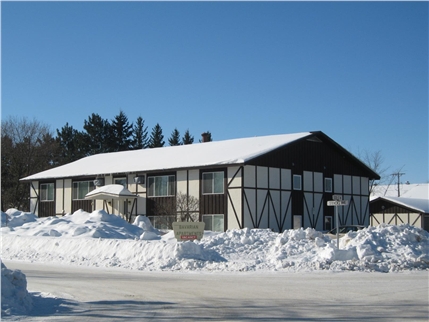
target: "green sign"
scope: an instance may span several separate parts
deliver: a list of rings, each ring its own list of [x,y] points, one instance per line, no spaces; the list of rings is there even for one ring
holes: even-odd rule
[[[179,241],[184,241],[198,239],[196,240],[201,240],[203,236],[205,223],[203,222],[173,222],[173,227],[175,238]]]

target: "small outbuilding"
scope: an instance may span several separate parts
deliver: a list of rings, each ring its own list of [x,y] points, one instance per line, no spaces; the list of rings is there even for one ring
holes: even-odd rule
[[[401,185],[378,186],[371,195],[370,200],[370,211],[371,215],[370,224],[374,226],[384,223],[397,225],[402,224],[409,224],[429,231],[429,205],[428,188],[429,184],[399,184]]]
[[[370,218],[369,205],[369,180],[379,179],[378,174],[322,132],[318,131],[207,142],[178,146],[99,154],[86,157],[71,163],[26,177],[20,180],[30,183],[30,210],[40,216],[48,216],[72,212],[81,209],[89,211],[102,208],[131,220],[138,215],[148,216],[156,228],[164,228],[167,216],[174,221],[178,220],[179,212],[188,212],[195,216],[186,216],[206,223],[206,229],[220,231],[237,228],[267,228],[280,232],[291,228],[310,227],[320,230],[333,229],[334,207],[327,207],[327,201],[338,195],[349,204],[339,210],[340,225],[369,225]],[[121,185],[132,194],[125,197],[111,195],[103,188],[112,184]]]

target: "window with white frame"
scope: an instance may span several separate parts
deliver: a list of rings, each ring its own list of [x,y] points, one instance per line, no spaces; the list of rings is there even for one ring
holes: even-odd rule
[[[202,218],[205,225],[204,229],[219,232],[223,232],[224,230],[224,215],[222,214],[215,214],[211,215],[203,215]]]
[[[73,182],[73,200],[81,200],[85,199],[85,195],[91,191],[95,189],[93,181],[80,181],[78,182]]]
[[[293,175],[293,190],[301,190],[302,188],[302,179],[301,175]]]
[[[325,178],[325,192],[332,192],[332,178]]]
[[[174,196],[175,194],[175,176],[173,175],[167,175],[163,176],[156,176],[148,177],[148,196],[151,197],[161,197]]]
[[[202,193],[205,194],[223,194],[224,192],[224,174],[223,170],[218,172],[206,172],[202,174]]]
[[[40,201],[54,201],[54,183],[45,183],[40,185]]]

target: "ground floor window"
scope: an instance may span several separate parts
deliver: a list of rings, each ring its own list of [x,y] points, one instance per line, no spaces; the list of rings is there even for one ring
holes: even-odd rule
[[[54,201],[54,183],[46,183],[40,185],[40,200],[43,201]]]
[[[203,215],[202,217],[203,221],[205,224],[205,230],[209,230],[219,232],[223,232],[224,230],[224,215],[220,214],[216,214],[212,215]]]
[[[95,189],[93,181],[81,181],[79,182],[73,182],[73,200],[81,200],[85,199],[85,195],[91,191]]]

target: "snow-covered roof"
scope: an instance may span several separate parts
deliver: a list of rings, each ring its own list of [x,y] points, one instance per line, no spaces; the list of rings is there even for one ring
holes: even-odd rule
[[[21,180],[36,180],[56,178],[87,176],[93,176],[117,173],[132,173],[174,169],[240,164],[293,142],[312,135],[311,131],[301,133],[276,135],[208,142],[188,145],[177,146],[98,154],[80,159],[74,162],[22,178]]]
[[[408,198],[423,199],[429,199],[429,183],[421,183],[417,184],[400,184],[399,187],[400,197]],[[397,184],[392,184],[390,185],[379,185],[374,188],[371,194],[371,200],[380,197],[398,197],[398,188]]]
[[[127,189],[122,185],[118,184],[109,184],[111,185],[106,185],[98,188],[89,192],[85,197],[85,199],[86,199],[108,200],[113,199],[127,199],[136,198],[138,197],[134,194],[133,194]]]
[[[374,199],[371,201],[384,200],[389,201],[402,206],[409,208],[411,208],[419,212],[424,213],[429,213],[429,199],[408,198],[402,197],[378,197]]]

